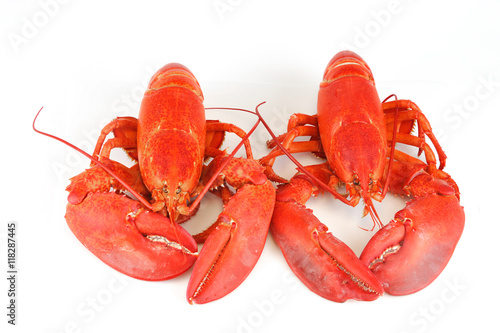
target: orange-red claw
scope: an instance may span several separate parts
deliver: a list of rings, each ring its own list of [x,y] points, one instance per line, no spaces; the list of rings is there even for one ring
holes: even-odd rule
[[[404,196],[411,195],[416,198],[428,195],[434,193],[445,196],[452,195],[457,195],[458,199],[458,187],[451,177],[446,174],[447,178],[440,179],[430,175],[425,171],[426,165],[424,164],[413,164],[396,161],[394,161],[391,176],[389,183],[389,188],[392,193]]]
[[[217,219],[218,225],[207,239],[195,264],[188,286],[186,295],[189,303],[202,304],[216,300],[228,294],[241,284],[254,267],[264,247],[275,201],[275,191],[270,182],[266,181],[263,185],[245,185],[230,199]]]
[[[197,255],[197,244],[189,233],[183,228],[161,215],[145,209],[140,203],[125,196],[109,193],[89,193],[79,205],[68,204],[65,218],[71,230],[81,243],[106,264],[122,273],[135,278],[146,280],[164,280],[176,277],[190,268],[196,259]]]
[[[310,290],[327,299],[337,302],[343,302],[349,299],[368,301],[374,300],[383,294],[383,289],[374,274],[361,262],[350,248],[327,231],[329,229],[313,215],[311,210],[306,208],[302,205],[294,202],[276,202],[273,217],[270,228],[272,234],[290,267],[295,274]]]
[[[236,189],[241,187],[246,184],[264,184],[268,179],[263,172],[265,168],[261,165],[260,165],[258,161],[244,158],[231,158],[230,162],[226,166],[220,174],[218,178],[214,183],[213,188],[226,182]],[[203,178],[203,182],[206,183],[217,169],[226,161],[228,157],[216,156],[204,171]]]
[[[71,183],[67,186],[66,190],[69,192],[68,197],[68,203],[75,205],[80,204],[90,192],[108,192],[110,188],[110,176],[105,170],[98,166],[94,166],[75,176],[70,179]]]
[[[408,202],[404,209],[396,213],[395,219],[376,233],[367,244],[360,257],[361,261],[369,266],[388,294],[395,295],[405,295],[414,293],[424,288],[437,278],[449,261],[463,231],[465,219],[464,211],[455,195],[445,195],[433,194]]]

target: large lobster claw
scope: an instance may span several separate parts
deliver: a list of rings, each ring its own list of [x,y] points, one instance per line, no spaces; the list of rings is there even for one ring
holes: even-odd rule
[[[414,293],[424,288],[437,278],[449,261],[460,238],[464,227],[465,217],[464,211],[453,188],[454,181],[436,179],[422,171],[403,171],[404,164],[395,164],[395,172],[401,174],[407,172],[407,179],[413,179],[406,187],[417,198],[407,203],[405,208],[396,213],[394,220],[379,230],[367,244],[360,257],[361,261],[370,268],[381,283],[388,294],[395,295],[405,295]]]
[[[262,176],[262,183],[258,184],[249,183],[242,186],[229,200],[225,205],[223,211],[217,219],[217,227],[211,232],[206,241],[195,264],[187,289],[187,298],[190,303],[202,304],[216,300],[228,294],[242,283],[256,264],[264,247],[275,202],[275,191],[271,183]],[[246,161],[251,163],[256,161]],[[249,173],[248,169],[244,172]]]
[[[106,264],[119,271],[132,277],[145,280],[164,280],[176,277],[190,268],[196,259],[197,255],[197,245],[193,238],[185,229],[161,215],[145,209],[140,203],[125,196],[107,192],[108,193],[88,193],[85,199],[78,205],[68,204],[65,218],[71,230],[81,243]]]
[[[310,290],[327,299],[337,302],[343,302],[349,299],[371,301],[376,299],[383,294],[383,288],[374,275],[358,258],[348,246],[328,232],[328,228],[323,224],[303,205],[313,193],[314,187],[309,179],[299,174],[292,178],[288,184],[279,187],[277,193],[277,199],[270,228],[273,238],[277,243],[290,267],[295,274]],[[319,169],[315,168],[316,174]]]
[[[294,273],[310,290],[327,299],[337,302],[343,302],[349,299],[371,301],[376,299],[383,294],[383,289],[371,271],[362,263],[348,246],[328,232],[328,228],[317,219],[310,210],[295,202],[276,202],[274,213],[270,229],[273,237],[279,246],[287,262]]]

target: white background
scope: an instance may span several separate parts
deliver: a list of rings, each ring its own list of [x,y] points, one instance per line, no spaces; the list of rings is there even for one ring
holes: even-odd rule
[[[309,1],[217,0],[193,1],[82,1],[43,0],[37,1],[1,1],[0,10],[2,57],[0,63],[2,169],[0,241],[1,245],[0,324],[11,332],[93,332],[126,331],[225,332],[330,331],[441,332],[445,329],[478,330],[499,326],[493,301],[500,296],[495,270],[499,232],[497,163],[500,90],[499,4],[489,1]],[[393,93],[414,100],[427,115],[449,158],[446,169],[460,185],[466,216],[466,229],[448,266],[434,283],[417,294],[403,297],[384,296],[372,303],[350,301],[339,305],[316,296],[293,277],[273,239],[269,237],[260,260],[246,281],[234,292],[223,299],[207,305],[190,306],[184,298],[190,271],[173,281],[143,282],[115,273],[86,250],[69,231],[64,218],[68,178],[84,170],[89,162],[63,145],[33,132],[30,125],[38,108],[45,106],[37,126],[91,151],[99,128],[116,116],[136,116],[146,82],[156,70],[168,62],[179,62],[189,67],[197,77],[205,94],[205,106],[229,106],[253,109],[259,102],[268,101],[260,110],[278,134],[284,131],[287,119],[293,112],[315,113],[318,86],[325,67],[333,55],[346,47],[359,53],[371,66],[381,98]],[[355,226],[361,222],[361,206],[353,209],[325,196],[307,203],[338,237],[360,254],[371,234]],[[6,237],[8,221],[17,221],[18,268],[17,327],[7,325]],[[239,113],[209,111],[206,117],[234,123],[248,130],[255,121],[254,116]],[[194,233],[218,215],[205,205],[188,229]],[[385,223],[405,204],[390,197],[387,205],[376,205]],[[265,154],[266,131],[260,126],[252,139],[257,158]],[[293,168],[287,160],[278,160],[277,167],[285,176],[293,175]],[[232,147],[236,141],[229,135],[225,146]]]

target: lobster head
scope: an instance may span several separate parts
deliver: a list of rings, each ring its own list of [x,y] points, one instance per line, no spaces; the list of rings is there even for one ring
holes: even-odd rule
[[[348,125],[340,129],[334,136],[334,144],[337,155],[333,162],[333,166],[335,173],[341,181],[345,183],[347,191],[351,198],[353,206],[358,203],[361,197],[365,204],[365,215],[369,212],[373,212],[373,205],[372,198],[379,200],[382,187],[380,181],[384,172],[386,161],[386,147],[384,139],[373,125],[358,123],[354,125]]]
[[[172,63],[161,68],[152,78],[144,95],[139,115],[137,142],[140,169],[143,180],[146,186],[152,194],[154,211],[166,210],[174,221],[179,215],[187,213],[187,203],[200,178],[203,165],[206,133],[206,125],[202,91],[194,75],[183,65]]]
[[[361,57],[350,51],[342,51],[335,55],[328,64],[321,83],[318,99],[318,124],[326,156],[331,167],[341,182],[346,184],[346,188],[351,198],[350,202],[354,207],[362,197],[365,203],[365,215],[369,212],[374,214],[372,199],[381,200],[380,182],[385,168],[387,144],[386,140],[385,121],[380,100],[376,91],[372,73],[369,67]]]

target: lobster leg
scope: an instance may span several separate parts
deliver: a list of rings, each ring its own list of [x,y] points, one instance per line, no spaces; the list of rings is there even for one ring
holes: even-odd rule
[[[197,244],[186,230],[163,216],[143,208],[140,203],[124,196],[113,193],[89,193],[85,199],[78,205],[68,204],[65,218],[71,230],[81,243],[102,261],[111,267],[125,274],[135,278],[146,280],[165,280],[178,276],[190,268],[196,259]]]
[[[138,163],[129,168],[115,161],[109,159],[111,150],[115,148],[123,148],[128,155],[133,159],[137,161],[137,143],[136,139],[137,131],[137,119],[132,117],[118,117],[109,123],[102,129],[94,150],[93,157],[99,160],[103,165],[107,167],[128,184],[137,192],[142,195],[151,195],[143,183]],[[108,192],[111,187],[120,192],[125,191],[125,187],[102,168],[91,161],[91,167],[73,178],[71,178],[71,184],[65,189],[69,192],[68,201],[72,204],[77,204],[81,203],[87,194],[93,192]],[[112,131],[115,137],[106,141],[106,138]]]
[[[277,138],[283,145],[286,149],[291,149],[292,144],[297,137],[302,136],[308,136],[317,141],[319,137],[319,133],[317,125],[317,119],[316,117],[300,114],[293,114],[288,124],[288,131],[285,133],[277,137]],[[272,140],[267,142],[268,148],[275,148],[275,150],[280,150],[276,146],[275,140]],[[270,159],[270,165],[274,160],[275,159]],[[266,161],[268,158],[266,155]]]
[[[451,178],[439,179],[428,174],[421,167],[397,162],[394,166],[390,188],[392,192],[405,195],[411,194],[415,199],[407,203],[406,207],[397,213],[392,221],[377,232],[368,243],[360,256],[360,260],[372,270],[388,294],[395,295],[406,295],[419,291],[431,283],[443,270],[450,259],[463,231],[465,220],[464,211],[459,202],[458,195],[454,190],[455,182]]]
[[[223,171],[225,180],[233,187],[239,187],[235,195],[230,198],[216,221],[217,225],[208,237],[195,264],[188,286],[186,295],[189,302],[201,304],[216,300],[228,294],[241,284],[254,267],[264,247],[265,242],[275,202],[275,189],[262,173],[262,168],[255,160],[234,159]],[[243,185],[239,183],[242,174],[247,175],[247,181]],[[233,178],[239,180],[234,183]],[[260,176],[256,175],[259,169]]]
[[[283,148],[287,150],[291,153],[306,152],[310,152],[319,157],[322,157],[321,143],[318,138],[319,134],[317,126],[305,126],[301,124],[307,121],[314,122],[316,117],[299,114],[294,114],[289,122],[290,130],[277,138],[282,144]],[[274,140],[267,143],[269,148],[274,148],[269,154],[259,160],[260,163],[265,166],[265,173],[270,180],[281,183],[286,183],[286,180],[275,173],[272,167],[275,161],[275,158],[284,154],[283,150],[277,146]],[[308,136],[312,138],[308,141],[295,142],[294,140],[300,136]],[[296,124],[300,124],[294,128]]]
[[[224,140],[225,136],[225,131],[220,131],[213,129],[215,130],[207,130],[206,135],[206,142],[205,151],[208,149],[216,149],[220,148]],[[206,120],[206,123],[207,127],[212,126],[212,124],[218,123],[220,121],[216,120]],[[207,155],[204,160],[208,159]]]
[[[207,120],[207,125],[206,130],[208,135],[211,133],[224,133],[228,132],[233,133],[243,139],[246,134],[242,129],[233,124],[227,123],[222,123],[217,121],[213,121]],[[246,155],[248,159],[253,159],[253,156],[249,141],[245,139],[244,143],[245,147]],[[222,141],[220,141],[220,145],[216,146],[212,144],[211,148],[219,148]]]
[[[280,186],[277,193],[277,200],[270,228],[273,237],[277,243],[291,269],[297,276],[310,290],[327,299],[337,302],[343,302],[349,299],[371,301],[376,299],[383,294],[383,289],[375,276],[357,257],[353,251],[345,244],[328,232],[328,228],[315,217],[310,209],[305,208],[304,204],[315,191],[314,187],[307,178],[300,174],[293,177],[288,184]],[[322,168],[323,178],[328,177]]]
[[[93,156],[95,157],[99,156],[109,158],[111,149],[116,148],[123,148],[130,157],[136,161],[138,160],[137,149],[137,128],[138,120],[133,117],[117,117],[109,123],[102,129],[94,150]],[[105,142],[107,135],[111,133],[112,131],[115,138],[109,139]]]
[[[289,132],[299,127],[307,127],[315,129],[316,133],[313,137],[318,137],[319,133],[317,128],[318,124],[316,115],[311,115],[296,113],[291,116],[288,122],[287,128],[287,132],[283,134],[278,136],[277,139],[282,143],[284,142],[286,137],[290,135]],[[268,148],[273,148],[277,146],[274,140],[267,141]]]
[[[409,134],[412,129],[414,120],[418,122],[418,138],[421,140],[411,140],[404,136],[408,142],[404,142],[419,147],[419,155],[424,148],[425,142],[425,136],[428,136],[437,151],[440,162],[439,170],[441,170],[445,167],[446,155],[433,132],[429,122],[418,106],[413,102],[409,100],[398,100],[394,101],[382,103],[386,121],[387,127],[388,140],[393,137],[389,130],[393,128],[395,110],[399,109],[398,121],[399,133],[405,134]],[[426,157],[428,154],[426,150]]]

